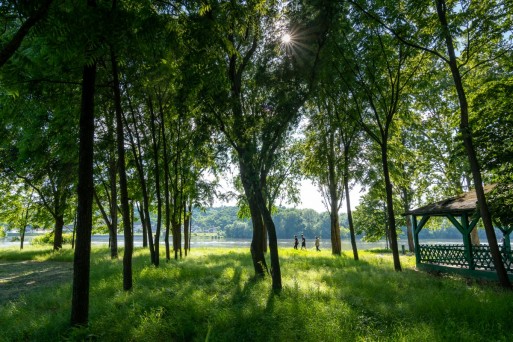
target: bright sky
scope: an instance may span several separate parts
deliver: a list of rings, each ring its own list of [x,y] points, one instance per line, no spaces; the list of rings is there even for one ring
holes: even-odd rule
[[[303,209],[313,209],[318,212],[322,212],[327,211],[322,201],[322,197],[316,186],[312,182],[308,180],[303,180],[301,190],[301,199],[302,203],[297,207]],[[351,207],[353,211],[358,204],[361,195],[359,186],[355,186],[353,190],[350,193]],[[342,205],[341,212],[347,212],[346,208],[347,206],[344,200]]]
[[[302,209],[313,209],[319,213],[327,211],[325,207],[322,202],[322,197],[316,186],[312,182],[308,180],[303,180],[301,183],[301,187],[300,194],[302,203],[297,206],[297,208]],[[351,207],[353,211],[359,203],[360,195],[361,197],[360,190],[361,189],[358,185],[350,192],[351,200]],[[214,203],[214,207],[231,205],[235,205],[235,203],[229,203],[221,202],[216,200]],[[230,186],[224,181],[220,181],[224,189],[229,190]],[[341,208],[341,212],[347,212],[346,208],[346,204],[344,200]]]

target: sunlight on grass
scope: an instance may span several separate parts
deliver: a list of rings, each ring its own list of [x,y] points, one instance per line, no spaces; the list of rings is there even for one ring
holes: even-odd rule
[[[136,249],[134,253],[134,289],[128,292],[122,291],[122,259],[111,260],[108,249],[93,249],[91,266],[90,323],[87,328],[69,329],[71,281],[33,292],[27,292],[0,307],[0,316],[6,328],[0,331],[0,340],[31,340],[50,341],[64,339],[75,341],[93,338],[104,341],[134,340],[138,341],[173,340],[194,340],[229,341],[247,340],[262,341],[343,341],[442,341],[458,339],[469,341],[504,340],[513,333],[510,321],[512,294],[491,285],[485,285],[455,277],[436,277],[414,270],[414,256],[400,256],[404,272],[394,272],[390,253],[360,251],[360,261],[353,261],[350,251],[337,258],[326,251],[319,252],[284,249],[280,253],[284,290],[278,295],[273,294],[269,276],[260,281],[253,279],[253,268],[249,252],[244,249],[195,249],[186,259],[165,261],[164,257],[159,268],[151,266],[147,250]],[[66,260],[69,251],[55,253],[44,249],[35,249],[20,253],[30,260]],[[23,260],[19,252],[1,250],[0,260]]]

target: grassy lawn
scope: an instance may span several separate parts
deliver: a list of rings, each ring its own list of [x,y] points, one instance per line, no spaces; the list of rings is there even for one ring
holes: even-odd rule
[[[90,301],[90,323],[87,328],[69,329],[71,294],[71,268],[72,253],[69,249],[54,254],[47,249],[31,249],[21,252],[15,249],[0,249],[0,341],[55,341],[64,340],[133,341],[283,341],[509,341],[513,338],[513,293],[505,292],[492,284],[484,284],[452,276],[438,277],[414,270],[414,257],[400,256],[404,272],[394,272],[390,254],[362,250],[360,262],[353,261],[349,252],[341,257],[333,257],[329,251],[320,252],[283,249],[280,253],[284,289],[280,295],[272,294],[269,277],[262,281],[254,281],[249,251],[245,249],[195,249],[187,258],[180,261],[162,262],[159,268],[150,266],[147,250],[137,249],[134,256],[134,288],[130,293],[122,290],[122,260],[110,260],[108,249],[93,248]],[[59,265],[54,283],[43,281],[41,269]],[[32,268],[22,270],[23,278],[17,277],[13,269],[14,262],[22,260]],[[7,293],[15,281],[18,291]]]

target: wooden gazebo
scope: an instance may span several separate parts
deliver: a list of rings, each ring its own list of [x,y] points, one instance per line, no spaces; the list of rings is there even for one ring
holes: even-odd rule
[[[481,217],[477,205],[477,199],[474,190],[461,195],[453,197],[406,212],[404,215],[411,215],[413,224],[416,260],[417,268],[426,270],[458,273],[464,275],[492,279],[498,279],[488,244],[472,245],[470,235]],[[463,244],[419,244],[419,234],[430,217],[439,216],[448,218],[461,234]],[[503,234],[502,242],[500,248],[503,262],[509,276],[513,281],[513,257],[511,249],[510,237],[513,227],[497,227]],[[485,193],[489,192],[494,186],[485,186]]]

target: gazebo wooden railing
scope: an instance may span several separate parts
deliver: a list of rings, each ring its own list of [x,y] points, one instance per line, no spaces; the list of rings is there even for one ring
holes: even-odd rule
[[[477,246],[473,245],[470,247],[472,252],[470,258],[469,257],[465,247],[463,244],[438,244],[432,245],[422,244],[419,245],[420,263],[426,263],[444,266],[448,266],[464,268],[471,270],[495,271],[495,267],[491,255],[489,246],[485,245],[481,245]],[[512,251],[505,248],[501,248],[502,259],[507,271],[513,273],[513,255]]]
[[[479,210],[476,209],[477,200],[474,192],[470,192],[454,197],[406,212],[405,215],[411,215],[413,224],[416,260],[417,268],[426,270],[457,273],[469,276],[493,279],[497,279],[495,268],[488,245],[472,245],[470,235],[480,218]],[[429,219],[434,216],[442,216],[449,219],[462,235],[462,244],[419,244],[419,234]],[[509,276],[513,281],[513,254],[511,250],[510,237],[513,228],[498,227],[503,234],[501,249],[502,259]],[[486,185],[485,192],[489,191],[494,187]]]

